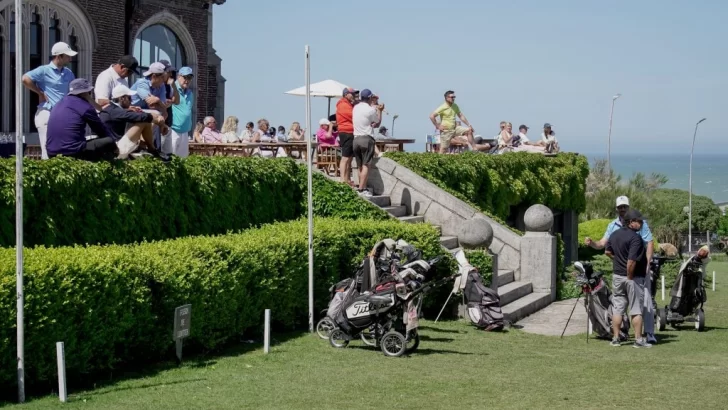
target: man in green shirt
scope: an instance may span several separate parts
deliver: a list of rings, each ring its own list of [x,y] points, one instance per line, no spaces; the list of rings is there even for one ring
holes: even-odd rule
[[[440,153],[446,153],[453,138],[459,136],[467,136],[468,140],[468,144],[471,150],[475,144],[473,138],[474,130],[459,108],[455,101],[456,96],[454,91],[449,90],[444,95],[446,101],[430,115],[430,119],[434,125],[440,132]],[[456,126],[456,116],[468,127]],[[440,122],[438,123],[436,117],[440,116]]]

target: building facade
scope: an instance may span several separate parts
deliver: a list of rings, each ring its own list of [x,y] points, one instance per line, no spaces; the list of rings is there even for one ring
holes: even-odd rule
[[[96,76],[126,54],[135,55],[142,69],[159,60],[169,60],[175,67],[190,66],[196,74],[192,85],[196,98],[195,117],[200,120],[207,115],[213,115],[222,123],[225,80],[221,74],[221,61],[212,46],[212,12],[226,0],[23,0],[23,73],[50,61],[50,49],[55,42],[64,41],[78,52],[70,66],[75,75],[95,81]],[[0,132],[14,132],[16,111],[15,96],[15,29],[14,0],[0,0]],[[33,118],[38,101],[38,96],[25,90],[24,99],[24,130],[30,144],[37,139]]]

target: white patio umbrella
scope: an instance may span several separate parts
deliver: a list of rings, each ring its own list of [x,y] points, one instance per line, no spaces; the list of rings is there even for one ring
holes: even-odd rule
[[[310,97],[323,97],[328,98],[328,115],[330,115],[330,106],[332,98],[341,97],[343,90],[349,86],[347,86],[335,80],[328,79],[323,81],[312,84],[310,84]],[[286,94],[298,96],[306,96],[306,85],[286,92],[284,93]]]

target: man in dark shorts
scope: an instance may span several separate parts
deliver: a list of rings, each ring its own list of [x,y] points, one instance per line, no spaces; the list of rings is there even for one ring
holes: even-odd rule
[[[631,209],[624,216],[625,224],[611,235],[608,240],[605,252],[613,261],[613,314],[612,318],[613,338],[610,345],[615,346],[620,346],[619,335],[623,316],[629,305],[629,312],[635,332],[635,341],[633,347],[638,348],[646,348],[653,347],[642,336],[643,319],[642,314],[643,299],[645,292],[645,279],[647,267],[647,261],[644,242],[638,233],[642,227],[643,217],[637,210]]]
[[[359,169],[359,193],[365,197],[371,197],[372,193],[367,188],[367,184],[369,165],[375,155],[376,147],[374,136],[374,130],[381,122],[382,111],[384,110],[384,105],[373,106],[369,103],[374,94],[368,89],[361,90],[361,103],[356,105],[353,110],[353,122],[354,132],[353,151],[357,161],[357,165]]]
[[[343,90],[342,97],[336,104],[336,118],[339,134],[339,144],[341,148],[342,156],[340,166],[342,181],[347,184],[353,184],[350,181],[351,165],[353,156],[353,142],[354,138],[353,115],[353,111],[357,96],[359,91],[349,87]]]

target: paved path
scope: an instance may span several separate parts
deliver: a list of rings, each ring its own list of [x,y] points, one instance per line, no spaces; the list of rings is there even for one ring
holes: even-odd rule
[[[538,334],[552,336],[560,336],[562,332],[577,299],[570,299],[568,300],[554,302],[545,308],[527,317],[516,323],[516,326],[521,327],[523,331]],[[580,298],[573,315],[565,332],[565,336],[570,335],[585,334],[587,327],[587,319],[586,310],[584,306],[584,298]]]

